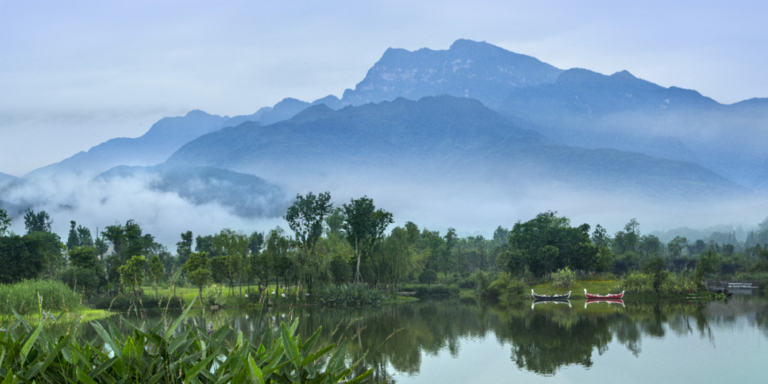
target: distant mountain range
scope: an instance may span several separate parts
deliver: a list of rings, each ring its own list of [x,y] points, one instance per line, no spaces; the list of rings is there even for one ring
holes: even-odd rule
[[[207,134],[185,145],[170,157],[164,166],[211,166],[260,175],[268,179],[286,182],[321,174],[331,178],[359,175],[375,180],[422,179],[454,180],[459,183],[486,181],[515,184],[521,180],[556,181],[572,186],[609,191],[633,192],[649,196],[676,198],[746,194],[747,190],[705,168],[692,163],[660,159],[635,153],[601,149],[585,149],[554,144],[537,132],[520,128],[479,102],[471,99],[440,96],[423,98],[417,102],[399,98],[394,101],[333,110],[323,105],[310,108],[289,120],[264,127],[249,122]]]
[[[447,50],[418,50],[388,49],[354,88],[345,90],[341,99],[331,95],[310,103],[288,97],[253,114],[232,117],[213,115],[195,109],[184,116],[163,118],[139,138],[115,138],[62,161],[30,172],[24,179],[44,179],[51,175],[76,174],[106,177],[127,174],[153,174],[166,181],[152,188],[172,191],[196,202],[215,201],[234,207],[236,194],[202,198],[189,192],[189,185],[181,175],[215,174],[230,185],[243,184],[239,192],[277,196],[267,185],[296,186],[312,177],[353,179],[373,183],[430,179],[443,181],[512,183],[533,180],[604,191],[631,192],[651,198],[671,198],[733,196],[768,191],[768,153],[762,146],[768,139],[768,99],[753,99],[725,106],[695,91],[672,87],[666,88],[621,71],[609,76],[582,69],[561,70],[532,57],[511,52],[484,42],[458,40]],[[19,182],[0,173],[0,200],[3,183]],[[261,182],[227,171],[264,177]]]

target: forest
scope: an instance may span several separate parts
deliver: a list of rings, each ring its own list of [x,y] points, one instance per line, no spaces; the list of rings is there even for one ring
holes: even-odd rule
[[[734,234],[714,234],[708,239],[687,239],[678,236],[666,244],[653,235],[642,235],[639,222],[632,218],[618,233],[610,234],[600,225],[572,225],[569,219],[551,211],[541,213],[526,222],[518,221],[510,228],[498,226],[491,239],[480,236],[459,237],[452,227],[444,233],[423,228],[412,222],[393,227],[394,216],[365,196],[338,206],[332,205],[330,192],[298,195],[285,214],[288,229],[277,227],[266,232],[245,233],[226,228],[215,234],[182,233],[173,251],[160,244],[133,219],[92,232],[89,228],[72,221],[66,240],[51,231],[52,218],[44,211],[27,211],[23,218],[27,233],[21,235],[9,231],[12,220],[4,210],[0,213],[0,284],[9,285],[35,279],[60,281],[92,303],[121,293],[143,295],[143,287],[166,288],[171,284],[197,288],[202,296],[204,288],[212,284],[226,288],[225,295],[242,297],[252,290],[280,292],[281,287],[289,287],[308,296],[351,283],[363,284],[380,292],[397,292],[403,285],[415,283],[453,285],[487,291],[494,280],[530,285],[569,276],[609,276],[650,280],[652,291],[657,292],[668,279],[685,280],[699,288],[706,277],[764,277],[768,267],[768,220],[758,225],[758,229],[749,233],[746,242],[737,241]],[[492,297],[502,294],[497,292],[484,295]]]

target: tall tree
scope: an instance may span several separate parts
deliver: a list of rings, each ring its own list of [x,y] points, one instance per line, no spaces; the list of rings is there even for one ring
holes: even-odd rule
[[[350,204],[344,204],[343,208],[345,216],[345,220],[344,229],[346,233],[348,242],[354,247],[357,260],[355,279],[356,283],[361,281],[360,265],[363,254],[368,255],[372,250],[386,229],[388,225],[394,222],[392,214],[381,209],[376,210],[373,200],[365,196],[358,199],[352,199]]]
[[[7,212],[3,209],[0,209],[0,236],[5,236],[5,234],[7,230],[10,226],[12,222],[12,218],[8,216]]]
[[[25,224],[27,233],[42,232],[51,232],[51,226],[53,222],[47,212],[41,211],[35,214],[33,210],[29,209],[26,213],[24,217]]]
[[[192,231],[188,231],[181,234],[181,241],[176,243],[177,249],[178,260],[181,265],[185,264],[189,256],[192,252],[193,242],[193,235]]]
[[[215,252],[221,255],[227,255],[226,264],[230,278],[230,286],[233,287],[236,280],[240,288],[240,294],[242,297],[242,280],[246,274],[245,268],[248,266],[246,262],[249,253],[250,241],[249,237],[244,234],[236,232],[230,229],[223,229],[220,233],[214,236],[212,241],[212,245]]]
[[[202,288],[207,284],[211,277],[211,273],[207,268],[208,259],[206,253],[191,253],[188,258],[187,262],[182,267],[191,283],[199,288],[199,295],[202,304],[203,297],[202,292]]]
[[[331,196],[329,192],[320,193],[316,197],[311,191],[305,196],[297,195],[295,201],[288,209],[284,217],[294,234],[294,240],[300,252],[299,257],[300,277],[307,277],[309,291],[312,292],[313,271],[318,271],[318,263],[315,259],[315,249],[318,239],[323,235],[323,226],[325,218],[333,212],[333,204],[330,202]]]
[[[78,226],[77,230],[78,240],[81,246],[92,246],[94,245],[94,241],[91,234],[90,230],[87,228],[82,226]]]
[[[125,264],[118,268],[118,272],[120,273],[120,280],[123,285],[131,287],[135,295],[137,295],[139,286],[144,282],[144,274],[146,263],[146,258],[143,256],[132,256]]]
[[[70,230],[68,234],[68,239],[66,244],[68,249],[69,250],[70,250],[81,245],[79,239],[76,228],[76,222],[74,221],[70,221],[71,227],[70,225]]]
[[[158,255],[153,255],[150,259],[148,266],[148,270],[153,280],[154,288],[156,296],[158,296],[158,285],[157,287],[158,280],[162,280],[164,273],[164,268],[162,263]]]

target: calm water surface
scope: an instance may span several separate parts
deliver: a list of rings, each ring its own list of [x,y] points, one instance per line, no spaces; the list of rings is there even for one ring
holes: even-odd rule
[[[400,383],[652,383],[768,383],[768,302],[765,298],[737,296],[727,302],[666,304],[644,304],[628,302],[623,305],[602,303],[585,305],[585,301],[571,301],[570,305],[542,304],[532,308],[530,302],[507,306],[484,305],[471,300],[426,300],[415,303],[371,309],[332,309],[315,307],[279,308],[263,312],[200,312],[186,319],[189,324],[206,324],[210,321],[217,327],[228,325],[257,340],[284,320],[300,318],[299,332],[305,337],[320,326],[325,341],[348,340],[348,359],[358,359],[367,351],[362,365],[374,368],[377,380]],[[130,322],[142,322],[134,316],[127,317]],[[150,317],[147,322],[153,325],[158,319]]]

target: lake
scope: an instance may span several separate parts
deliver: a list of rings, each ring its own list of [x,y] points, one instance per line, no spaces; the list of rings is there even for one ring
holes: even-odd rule
[[[323,342],[347,339],[347,353],[350,360],[362,358],[362,366],[374,368],[376,380],[400,383],[655,383],[768,383],[768,300],[754,296],[735,296],[726,302],[680,303],[591,303],[585,306],[584,300],[564,304],[546,303],[532,306],[530,301],[504,306],[483,304],[471,299],[428,299],[413,303],[362,309],[337,309],[312,306],[273,308],[266,311],[244,312],[230,311],[200,312],[188,317],[185,322],[194,325],[213,323],[216,328],[227,325],[256,340],[283,321],[299,318],[299,333],[305,338],[320,326]],[[128,320],[136,323],[161,321],[158,316],[140,320],[132,313]],[[128,327],[115,317],[114,322],[127,331]]]

